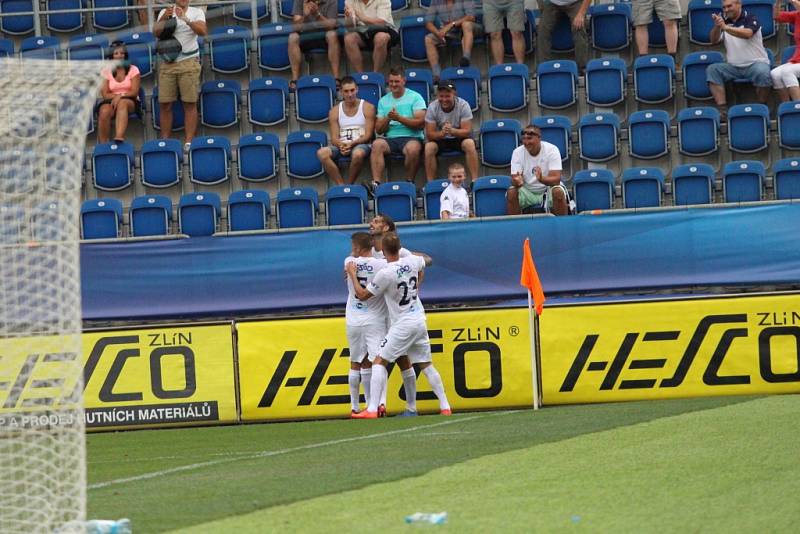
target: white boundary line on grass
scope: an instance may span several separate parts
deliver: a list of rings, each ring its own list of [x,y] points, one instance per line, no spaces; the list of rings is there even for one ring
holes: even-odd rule
[[[505,415],[520,412],[520,410],[501,411],[466,417],[456,417],[443,422],[426,425],[420,425],[403,429],[334,440],[271,451],[262,451],[236,457],[212,460],[146,473],[139,475],[90,484],[86,489],[93,490],[133,482],[155,478],[162,476],[236,461],[270,457],[329,446],[358,441],[374,439],[426,429],[435,428],[492,416]]]

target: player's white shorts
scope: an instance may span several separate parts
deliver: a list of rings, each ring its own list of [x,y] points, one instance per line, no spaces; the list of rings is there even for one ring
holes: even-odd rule
[[[369,361],[373,361],[379,350],[379,346],[383,339],[386,331],[384,325],[369,324],[358,326],[346,325],[346,332],[349,348],[351,362],[358,363],[363,361],[364,357],[368,355]]]
[[[426,321],[411,321],[407,322],[401,321],[392,325],[378,350],[378,354],[382,359],[393,362],[402,356],[407,355],[412,363],[422,363],[431,362],[430,342],[427,331]]]

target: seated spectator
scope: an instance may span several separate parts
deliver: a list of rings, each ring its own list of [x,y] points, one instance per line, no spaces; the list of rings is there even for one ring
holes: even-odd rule
[[[361,48],[372,48],[373,71],[381,72],[386,61],[390,48],[399,42],[399,34],[395,27],[392,15],[390,0],[348,0],[345,4],[345,24],[348,30],[344,38],[344,43],[347,57],[355,72],[364,72]]]
[[[525,55],[524,28],[526,20],[523,0],[483,0],[483,16],[485,31],[490,37],[490,47],[494,64],[504,64],[504,45],[502,37],[503,28],[510,30],[514,58],[516,63],[525,63]]]
[[[794,28],[794,39],[796,47],[793,55],[787,62],[771,71],[771,76],[773,84],[779,95],[781,101],[784,102],[791,100],[796,101],[800,100],[800,88],[798,80],[798,76],[800,76],[800,0],[790,0],[794,7],[794,11],[782,11],[780,8],[780,3],[776,2],[774,8],[774,18],[776,22],[781,23],[793,24]]]
[[[762,32],[760,23],[742,7],[741,0],[723,0],[723,17],[715,13],[711,15],[714,24],[709,37],[712,43],[724,42],[728,62],[711,64],[707,69],[706,76],[710,91],[719,109],[722,121],[727,118],[727,101],[724,83],[739,79],[747,79],[756,87],[757,95],[762,102],[766,103],[772,86],[772,80],[770,76],[770,61],[762,40]]]
[[[426,180],[431,181],[437,178],[437,155],[442,152],[458,151],[464,153],[471,179],[475,180],[478,176],[478,157],[476,144],[473,138],[471,129],[473,116],[469,103],[457,96],[455,86],[451,81],[441,80],[437,86],[437,100],[431,103],[425,115],[425,135],[427,139],[424,149]]]
[[[452,163],[448,169],[448,179],[450,183],[440,196],[440,218],[444,220],[448,219],[467,218],[470,216],[469,202],[469,197],[467,192],[463,185],[466,175],[465,167],[460,163]]]
[[[586,28],[586,16],[591,0],[542,0],[538,3],[542,14],[537,23],[537,44],[539,61],[548,61],[554,59],[552,51],[552,34],[561,16],[566,16],[570,19],[574,48],[574,58],[580,68],[584,68],[588,59],[588,38]]]
[[[344,183],[336,161],[342,157],[351,158],[348,179],[348,183],[352,184],[356,181],[365,162],[370,157],[371,149],[369,144],[373,137],[376,113],[375,107],[364,99],[358,99],[358,88],[355,81],[352,77],[346,76],[341,82],[342,102],[333,106],[329,113],[331,146],[320,148],[317,154],[327,175],[337,184]]]
[[[469,66],[471,62],[471,52],[475,34],[481,35],[482,31],[481,25],[476,24],[475,10],[473,0],[433,0],[428,15],[426,27],[430,33],[426,35],[425,40],[426,54],[432,70],[435,83],[439,80],[441,70],[439,59],[438,47],[444,47],[455,41],[460,41],[462,45],[462,57],[459,63],[461,67]]]
[[[300,76],[304,52],[316,49],[326,49],[333,76],[339,85],[340,81],[340,47],[336,29],[337,25],[337,0],[294,0],[292,15],[294,30],[288,37],[288,53],[291,71],[290,89],[295,89],[296,81]]]
[[[511,176],[512,184],[507,193],[507,211],[510,216],[520,214],[522,210],[531,211],[541,207],[556,215],[567,215],[569,211],[569,198],[566,187],[561,183],[562,162],[559,149],[554,145],[541,139],[541,131],[536,125],[527,125],[522,132],[522,144],[513,151],[511,161]]]
[[[402,155],[405,162],[406,180],[413,183],[420,165],[426,107],[426,103],[419,93],[405,88],[406,81],[402,67],[396,66],[391,68],[388,80],[389,93],[381,98],[378,105],[375,130],[379,135],[384,133],[385,137],[376,139],[372,147],[371,162],[373,189],[380,183],[385,169],[385,156],[389,154]]]
[[[98,132],[97,139],[99,143],[110,142],[111,122],[115,120],[115,134],[113,138],[115,142],[124,142],[129,116],[140,108],[139,95],[141,78],[139,69],[130,63],[127,49],[124,44],[117,42],[112,46],[111,59],[116,62],[114,67],[102,71],[103,80],[101,88],[102,100],[98,107]]]
[[[677,61],[678,25],[681,18],[681,7],[680,0],[644,0],[632,2],[633,18],[633,23],[635,27],[635,37],[639,55],[643,56],[649,54],[649,32],[648,25],[653,21],[653,10],[657,14],[664,27],[667,52]]]

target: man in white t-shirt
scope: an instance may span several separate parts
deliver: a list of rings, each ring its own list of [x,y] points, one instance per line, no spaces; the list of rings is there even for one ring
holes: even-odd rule
[[[522,144],[513,151],[511,161],[511,176],[512,184],[507,193],[507,211],[509,215],[517,215],[529,208],[544,208],[556,215],[569,215],[569,199],[566,187],[561,182],[562,165],[560,151],[555,145],[541,140],[541,131],[536,125],[527,125],[522,132]]]
[[[452,163],[448,169],[448,178],[450,183],[440,196],[440,218],[444,220],[449,219],[453,219],[468,218],[470,214],[469,205],[469,197],[463,183],[466,177],[466,171],[464,165],[460,163]]]

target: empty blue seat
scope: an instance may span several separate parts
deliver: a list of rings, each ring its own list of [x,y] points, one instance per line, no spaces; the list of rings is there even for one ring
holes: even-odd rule
[[[571,122],[568,117],[557,115],[545,115],[536,117],[530,122],[541,129],[542,139],[556,146],[561,154],[562,161],[566,160],[570,157],[572,142],[571,130],[572,126]]]
[[[115,191],[124,189],[130,186],[132,180],[134,165],[134,147],[129,143],[120,143],[113,142],[95,145],[93,152],[92,159],[93,182],[96,189],[107,191]]]
[[[619,156],[619,137],[620,121],[616,114],[610,113],[594,113],[582,116],[579,121],[578,126],[579,157],[584,160],[594,162],[606,162]]]
[[[774,37],[777,32],[775,23],[773,17],[773,9],[775,4],[775,0],[742,0],[742,6],[747,12],[755,17],[761,25],[762,39],[768,40]]]
[[[576,206],[578,212],[598,210],[606,210],[614,208],[615,180],[614,174],[609,169],[587,169],[576,172],[573,177],[574,191],[574,199]]]
[[[530,75],[527,65],[514,63],[510,64],[493,65],[488,70],[488,93],[490,109],[500,112],[513,112],[527,107]]]
[[[792,150],[800,150],[800,102],[786,102],[779,105],[777,116],[777,122],[779,139],[779,143],[782,148]]]
[[[269,180],[277,176],[280,151],[279,139],[276,135],[268,133],[259,133],[241,136],[237,150],[237,158],[239,175],[240,179],[253,182],[261,182]]]
[[[280,190],[277,195],[276,207],[278,224],[280,228],[287,228],[310,227],[315,225],[319,207],[318,195],[315,189],[306,187],[307,188],[289,188]]]
[[[292,178],[307,179],[314,178],[323,174],[323,170],[321,164],[316,155],[318,150],[328,144],[327,136],[324,132],[308,130],[310,131],[302,131],[292,132],[287,136],[285,145],[287,174]]]
[[[160,139],[145,142],[141,151],[142,182],[145,186],[157,188],[171,187],[180,183],[181,179],[181,171],[183,160],[183,145],[178,139]]]
[[[412,221],[415,219],[416,195],[416,189],[413,183],[405,182],[389,182],[387,183],[382,183],[375,189],[375,211],[376,215],[389,215],[395,222]]]
[[[129,60],[139,69],[141,77],[144,78],[151,75],[153,71],[153,51],[156,41],[154,35],[149,32],[133,32],[119,36],[119,40],[126,44],[129,55]]]
[[[800,199],[800,159],[796,158],[788,158],[777,161],[772,168],[774,178],[775,200],[795,200]]]
[[[502,216],[507,214],[506,192],[511,187],[511,182],[510,177],[501,175],[479,177],[475,180],[472,187],[474,212],[476,217]]]
[[[215,193],[209,192],[189,193],[181,196],[178,207],[178,218],[180,233],[193,237],[211,236],[216,232],[221,214],[221,205],[219,196]]]
[[[276,23],[278,24],[267,24],[259,27],[258,50],[258,62],[260,68],[273,71],[279,71],[288,69],[290,65],[288,54],[288,35],[293,32],[292,24]]]
[[[481,75],[479,70],[474,67],[450,67],[442,70],[441,75],[441,80],[451,80],[456,87],[457,95],[469,103],[472,111],[477,111],[480,105],[481,87]]]
[[[48,190],[56,192],[75,191],[79,191],[83,184],[83,172],[85,165],[85,158],[82,147],[80,148],[72,146],[67,142],[63,144],[54,143],[47,146],[44,174],[45,186]],[[79,161],[79,171],[76,173],[65,173],[61,172],[63,158],[69,158],[73,161]],[[32,163],[39,164],[41,160],[34,156]]]
[[[408,8],[409,4],[409,0],[391,0],[391,7],[392,11],[400,11]]]
[[[377,108],[378,102],[383,95],[386,82],[383,74],[376,72],[364,72],[352,74],[358,88],[358,97],[371,103]]]
[[[428,32],[426,25],[426,17],[422,16],[406,16],[401,19],[399,31],[400,35],[401,56],[405,61],[414,62],[426,62],[427,58],[425,44],[425,37]]]
[[[500,168],[510,165],[511,156],[514,149],[520,145],[521,125],[517,120],[510,119],[484,121],[480,127],[481,161],[483,165],[491,167]]]
[[[709,65],[716,63],[720,63],[724,61],[722,54],[716,51],[704,51],[687,54],[683,59],[682,65],[684,94],[687,99],[702,100],[710,100],[712,96],[709,90],[706,78],[706,71]]]
[[[367,208],[368,200],[367,190],[364,186],[357,184],[331,186],[326,193],[326,211],[329,225],[363,224],[365,220]]]
[[[542,61],[537,68],[537,77],[538,83],[537,87],[538,103],[542,108],[557,109],[563,109],[575,104],[577,99],[577,85],[578,71],[577,64],[570,60]]]
[[[14,57],[15,52],[14,41],[10,39],[0,39],[0,58]]]
[[[231,148],[229,140],[224,136],[203,136],[194,138],[191,143],[189,150],[190,176],[192,182],[205,185],[219,184],[229,179],[229,166],[231,159]]]
[[[244,231],[263,230],[269,228],[270,204],[269,194],[265,191],[259,190],[240,190],[231,193],[228,199],[228,222],[230,231]]]
[[[651,104],[666,102],[674,97],[675,63],[673,58],[666,54],[640,56],[635,60],[633,70],[635,99],[640,102]]]
[[[731,151],[741,153],[751,153],[766,149],[769,141],[769,110],[767,106],[762,104],[743,104],[732,106],[728,111],[728,135],[729,147]]]
[[[123,212],[122,204],[119,200],[110,198],[104,199],[92,199],[84,201],[81,206],[80,217],[81,215],[81,239],[99,239],[116,238],[120,236],[121,232]]]
[[[781,64],[784,64],[788,62],[794,54],[796,49],[796,45],[792,45],[783,49],[781,56]],[[793,25],[788,25],[791,26]]]
[[[658,16],[654,9],[652,13],[652,19],[648,27],[648,45],[652,48],[666,48],[666,38],[664,25]]]
[[[212,70],[222,73],[233,73],[242,71],[249,67],[249,52],[251,35],[250,30],[244,27],[232,25],[218,27],[211,30],[208,37],[211,65]]]
[[[758,161],[732,161],[724,166],[722,174],[723,192],[723,196],[724,202],[743,202],[760,201],[762,198],[763,184],[765,173],[764,165]]]
[[[687,13],[689,32],[689,40],[693,43],[703,45],[711,45],[710,34],[714,24],[711,14],[720,14],[722,11],[722,0],[690,0]]]
[[[234,19],[246,22],[251,22],[253,17],[251,2],[245,0],[244,2],[240,2],[234,5],[233,16]],[[257,0],[256,7],[256,20],[260,20],[266,17],[269,13],[269,4],[268,0]]]
[[[433,93],[433,81],[432,72],[428,69],[408,69],[405,71],[406,79],[406,88],[417,92],[422,96],[426,103],[431,101]]]
[[[33,15],[19,15],[17,16],[5,16],[0,19],[0,32],[11,35],[23,35],[34,31],[34,24]],[[0,13],[6,14],[10,13],[27,12],[33,12],[33,0],[0,0]]]
[[[433,180],[426,183],[423,189],[423,202],[425,218],[429,220],[436,220],[440,219],[440,201],[442,192],[449,186],[449,180]]]
[[[676,166],[672,171],[673,195],[673,201],[676,206],[683,205],[708,204],[713,201],[713,187],[715,175],[714,169],[711,165],[693,163]]]
[[[129,15],[129,11],[122,9],[94,11],[92,13],[93,26],[97,29],[105,31],[111,31],[123,28],[129,24],[130,20]],[[92,0],[94,8],[114,8],[112,7],[122,8],[127,7],[127,0]]]
[[[335,101],[336,87],[334,78],[329,75],[310,75],[299,78],[296,83],[295,96],[295,105],[296,117],[298,121],[313,123],[327,122],[328,114]]]
[[[83,14],[78,11],[68,13],[47,13],[47,26],[51,31],[60,32],[72,32],[80,29],[84,26]],[[46,4],[48,11],[68,10],[73,9],[78,10],[83,7],[82,0],[47,0]]]
[[[607,3],[593,5],[589,8],[591,37],[591,44],[596,49],[604,51],[617,51],[628,47],[630,43],[632,11],[630,5],[626,3]]]
[[[179,100],[173,102],[171,107],[173,120],[172,131],[175,132],[183,130],[185,121],[183,105]],[[151,98],[153,128],[156,130],[160,130],[160,108],[158,98],[158,86],[154,86]]]
[[[23,39],[20,45],[20,55],[22,58],[37,59],[58,59],[61,50],[60,46],[60,42],[58,38],[51,36],[33,36]]]
[[[624,61],[618,58],[601,58],[591,60],[587,63],[585,77],[587,103],[594,106],[607,107],[616,105],[624,101],[626,93],[627,73],[627,68]]]
[[[0,244],[7,245],[17,244],[25,240],[23,233],[23,228],[25,221],[26,213],[23,207],[16,205],[12,205],[0,204]]]
[[[665,184],[665,178],[663,173],[660,169],[653,167],[635,167],[633,168],[625,169],[622,174],[622,182],[623,204],[625,208],[634,208],[657,207],[661,205],[661,201]]]
[[[249,85],[248,112],[249,121],[253,124],[268,126],[278,124],[288,120],[287,105],[289,98],[289,90],[288,81],[279,77],[264,77],[252,80]]]
[[[131,237],[161,236],[169,234],[172,217],[172,205],[169,197],[161,195],[143,195],[133,199],[129,212]]]
[[[36,171],[41,164],[40,158],[38,158],[35,146],[29,143],[17,143],[11,148],[5,148],[0,152],[2,160],[2,178],[0,182],[0,199],[3,194],[10,195],[17,195],[29,193],[35,189],[38,179]],[[15,165],[8,165],[12,160]]]
[[[574,51],[574,43],[571,28],[571,22],[568,16],[563,16],[558,18],[558,19],[552,33],[552,50],[555,52],[564,53]]]
[[[292,14],[293,0],[279,0],[278,4],[280,17],[288,19],[292,19]]]
[[[206,81],[201,85],[200,102],[200,111],[202,124],[209,127],[218,128],[225,128],[236,124],[239,119],[239,105],[241,98],[241,89],[238,82],[231,80]]]
[[[641,159],[653,159],[666,155],[669,151],[670,118],[668,112],[661,110],[636,111],[629,116],[629,154],[633,157]]]
[[[72,209],[71,202],[63,202],[54,199],[42,202],[33,207],[30,222],[30,229],[33,240],[37,242],[60,241],[71,238],[71,229],[64,224],[64,220],[72,220],[72,217],[66,214],[66,209]]]
[[[71,37],[68,43],[67,50],[67,58],[70,60],[89,60],[102,61],[106,59],[106,51],[109,45],[108,40],[105,36],[99,35],[80,35]]]
[[[690,156],[703,156],[715,153],[718,149],[718,137],[720,116],[717,108],[707,107],[684,108],[677,115],[678,133],[678,146],[681,153]]]

